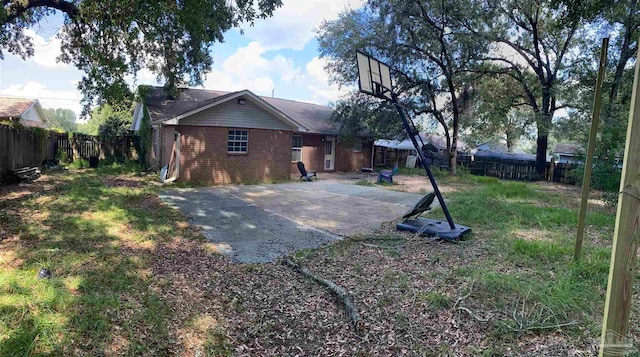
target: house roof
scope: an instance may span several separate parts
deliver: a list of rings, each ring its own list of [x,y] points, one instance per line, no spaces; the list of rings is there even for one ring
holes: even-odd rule
[[[429,142],[437,147],[441,150],[446,150],[447,146],[446,137],[437,134],[429,133],[420,134],[425,142]],[[469,149],[468,144],[464,141],[458,138],[457,145],[457,152],[464,152]]]
[[[308,129],[310,133],[333,134],[339,134],[338,129],[332,124],[331,117],[333,109],[327,106],[320,105],[296,101],[284,99],[267,97],[259,97]]]
[[[395,149],[404,150],[414,150],[413,142],[409,139],[405,139],[401,141],[397,140],[386,140],[378,139],[380,140],[375,140],[374,145],[379,146]],[[446,138],[442,136],[436,134],[426,133],[420,134],[420,135],[425,143],[430,143],[437,147],[440,150],[446,150]],[[462,152],[467,151],[468,147],[466,143],[460,140],[458,141],[457,150],[458,152]],[[415,139],[419,140],[417,135]]]
[[[557,143],[554,149],[554,154],[575,155],[576,155],[579,150],[581,147],[581,145],[574,143]]]
[[[165,121],[179,116],[192,111],[210,102],[215,99],[230,93],[228,92],[188,89],[184,88],[178,89],[179,93],[176,99],[171,98],[167,95],[162,87],[153,87],[153,89],[147,93],[145,103],[149,112],[149,115],[152,122]]]
[[[37,101],[36,99],[16,98],[0,97],[0,118],[19,118],[29,110]]]
[[[527,153],[518,148],[513,148],[511,152],[509,151],[507,146],[503,143],[498,141],[487,141],[477,146],[476,149],[478,152],[481,151],[497,153],[515,154],[522,155]]]
[[[197,111],[236,96],[244,94],[258,98],[267,106],[305,129],[310,133],[329,134],[338,134],[338,130],[331,124],[331,107],[284,99],[258,96],[247,90],[235,92],[229,92],[189,88],[180,88],[178,98],[171,98],[167,95],[162,87],[154,87],[147,95],[145,102],[152,122],[164,122],[187,115],[192,112]]]

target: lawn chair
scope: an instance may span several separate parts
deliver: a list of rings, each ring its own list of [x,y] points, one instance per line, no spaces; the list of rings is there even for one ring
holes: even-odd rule
[[[399,168],[397,163],[393,166],[393,170],[382,170],[379,174],[377,183],[387,182],[392,184],[393,182],[393,176],[398,172]]]
[[[317,181],[317,176],[316,171],[306,171],[304,163],[300,162],[297,162],[297,166],[300,172],[301,176],[300,175],[300,180],[311,181],[313,177],[315,177]]]

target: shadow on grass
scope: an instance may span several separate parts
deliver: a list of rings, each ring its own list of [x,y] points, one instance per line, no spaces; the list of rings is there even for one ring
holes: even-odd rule
[[[102,185],[101,177],[111,172],[106,170],[75,173],[56,188],[25,199],[0,202],[0,209],[7,214],[0,215],[0,225],[5,226],[7,237],[17,237],[0,242],[0,331],[0,355],[20,355],[41,354],[62,355],[120,353],[129,355],[150,354],[168,355],[175,341],[171,341],[164,320],[171,310],[149,287],[155,245],[167,240],[177,229],[171,224],[181,219],[174,210],[155,204],[153,187],[134,188],[122,187],[109,188]],[[41,267],[47,267],[54,273],[51,279],[39,280],[35,277]]]

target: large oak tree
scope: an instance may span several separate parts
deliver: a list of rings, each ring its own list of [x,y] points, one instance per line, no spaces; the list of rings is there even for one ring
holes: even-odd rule
[[[498,72],[509,75],[521,85],[527,102],[535,116],[537,133],[536,171],[541,178],[545,174],[548,145],[555,112],[567,106],[567,102],[562,102],[563,85],[569,82],[568,74],[571,68],[587,60],[576,48],[581,37],[579,33],[584,24],[581,14],[582,8],[577,6],[571,6],[552,0],[488,0],[486,14],[483,18],[493,30],[489,37],[498,48],[485,58],[488,62],[501,64],[503,68]],[[477,25],[471,21],[467,27],[472,30]],[[478,32],[481,37],[487,34]],[[529,74],[533,74],[533,82]]]
[[[477,36],[462,25],[478,17],[476,3],[463,0],[448,1],[396,0],[370,0],[362,10],[344,12],[336,21],[325,22],[320,28],[318,37],[321,55],[329,59],[328,69],[333,79],[342,84],[351,84],[356,81],[355,50],[360,49],[390,64],[396,81],[396,89],[401,99],[414,115],[427,115],[440,123],[446,137],[451,171],[455,174],[456,164],[456,154],[461,114],[464,110],[464,95],[468,71],[485,51],[488,41],[483,36]],[[474,29],[481,29],[483,24],[477,20]]]
[[[156,74],[169,90],[175,89],[178,85],[186,83],[193,85],[200,84],[212,63],[211,48],[214,43],[223,41],[224,32],[234,27],[252,24],[254,20],[271,16],[276,8],[281,5],[281,0],[120,0],[116,1],[92,0],[3,0],[0,9],[0,60],[6,52],[26,58],[34,54],[32,39],[23,30],[37,25],[48,17],[59,12],[64,13],[64,24],[59,33],[62,43],[61,61],[72,64],[85,73],[79,85],[84,95],[84,102],[87,106],[94,103],[113,103],[131,97],[126,78],[145,68]]]

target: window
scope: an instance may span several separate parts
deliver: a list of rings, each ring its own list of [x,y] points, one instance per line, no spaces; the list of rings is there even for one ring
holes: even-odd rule
[[[354,143],[353,147],[353,151],[356,152],[361,152],[363,144],[362,145],[362,140],[356,140]]]
[[[228,135],[228,153],[248,153],[248,130],[229,130]]]
[[[302,159],[301,153],[303,145],[303,139],[302,135],[293,135],[292,140],[292,156],[291,160],[294,162],[301,161]]]

